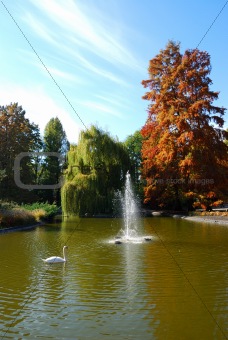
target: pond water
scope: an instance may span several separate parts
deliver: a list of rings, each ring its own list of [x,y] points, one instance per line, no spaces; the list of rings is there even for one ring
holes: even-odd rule
[[[152,235],[152,241],[139,244],[127,243],[118,245],[109,242],[118,234],[121,227],[122,219],[71,218],[66,220],[57,220],[52,224],[48,224],[32,230],[0,234],[1,273],[0,278],[0,339],[91,339],[95,340],[110,339],[151,339],[207,339],[228,339],[228,226],[198,223],[172,218],[141,218],[139,235]],[[54,255],[62,256],[62,246],[68,244],[68,261],[64,264],[45,264],[41,259]]]

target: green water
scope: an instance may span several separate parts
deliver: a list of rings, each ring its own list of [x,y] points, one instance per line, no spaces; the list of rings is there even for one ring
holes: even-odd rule
[[[228,339],[228,227],[209,224],[194,223],[180,219],[168,218],[146,218],[141,220],[139,235],[153,235],[153,241],[140,244],[125,244],[117,245],[109,243],[119,232],[122,221],[109,219],[80,219],[74,218],[39,227],[34,230],[0,234],[0,339],[98,339],[135,339],[139,340],[160,339],[188,339],[192,340]],[[55,255],[62,256],[62,247],[68,245],[68,260],[66,264],[47,265],[40,259]]]

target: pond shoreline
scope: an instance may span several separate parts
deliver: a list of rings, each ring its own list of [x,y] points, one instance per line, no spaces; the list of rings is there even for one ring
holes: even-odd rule
[[[176,213],[174,212],[156,211],[154,211],[151,213],[152,217],[163,217],[170,218],[184,219],[188,221],[197,222],[199,223],[200,222],[223,225],[227,225],[228,227],[228,216],[219,215],[213,214],[215,215],[190,215],[179,212]]]
[[[208,215],[202,216],[195,216],[181,215],[177,215],[173,214],[173,215],[166,216],[168,217],[184,219],[188,221],[204,223],[208,223],[222,225],[227,225],[228,227],[228,216],[206,216]],[[39,226],[43,225],[46,222],[38,222],[38,223],[31,225],[9,227],[0,229],[0,234],[17,231],[31,230],[34,229]],[[109,216],[107,216],[105,217],[108,218],[113,218]],[[151,215],[152,218],[156,216],[156,215],[152,216]],[[161,215],[160,215],[160,217],[165,217]],[[100,218],[102,217],[98,216],[96,217]]]
[[[181,216],[186,220],[196,222],[201,222],[207,223],[227,225],[228,227],[228,216]]]
[[[43,222],[38,222],[38,223],[31,225],[27,225],[17,226],[2,228],[0,230],[0,234],[3,233],[5,233],[17,231],[22,231],[27,230],[34,229],[39,226],[40,226],[45,223]]]

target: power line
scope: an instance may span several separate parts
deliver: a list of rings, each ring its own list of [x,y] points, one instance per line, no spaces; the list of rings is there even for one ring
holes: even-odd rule
[[[80,116],[77,112],[64,92],[51,73],[37,52],[17,22],[6,6],[2,0],[1,2],[2,4],[9,15],[29,45],[41,63],[44,68],[51,78],[56,86],[64,97],[79,119],[83,125],[86,129],[87,131],[87,128],[85,124]],[[198,48],[218,18],[224,9],[228,2],[228,0],[227,0],[207,30],[196,47],[197,48]]]
[[[64,92],[51,73],[29,40],[16,21],[13,16],[5,5],[2,0],[1,2],[8,14],[11,18],[34,53],[35,54],[42,65],[51,78],[54,83],[70,106],[81,122],[86,129],[87,131],[87,128],[80,116],[77,112]],[[194,287],[191,283],[186,275],[183,271],[181,267],[177,262],[164,243],[156,231],[155,232],[160,240],[160,241],[165,248],[169,254],[173,259],[196,294],[205,307],[208,312],[211,316],[225,337],[226,339],[226,337],[216,320],[210,311],[207,307],[202,299]],[[25,307],[28,303],[30,299],[37,287],[40,281],[43,277],[43,275],[24,303],[18,312],[16,316],[5,332],[3,337],[7,334],[11,326],[19,316],[21,312]],[[228,0],[226,2],[209,27],[201,39],[196,48],[198,48],[220,15],[224,9],[228,2]],[[76,226],[73,231],[70,235],[67,240],[67,244],[70,239],[78,226],[79,226],[80,222],[76,225]]]
[[[206,32],[203,36],[200,41],[196,47],[196,49],[197,49],[204,39],[214,24],[224,9],[228,2],[227,0],[225,4],[224,4],[222,8],[217,15],[209,27]]]
[[[64,97],[79,119],[83,125],[86,129],[87,131],[87,128],[85,124],[78,113],[77,112],[64,92],[51,73],[39,55],[29,40],[16,21],[13,16],[3,2],[2,0],[1,2],[2,4],[9,15],[27,42],[41,63],[53,81],[56,86]]]
[[[169,250],[165,243],[160,236],[153,226],[151,226],[154,232],[158,237],[162,245],[166,250],[169,255],[173,260],[176,265],[179,269],[191,287],[194,292],[205,308],[210,315],[214,322],[220,330],[223,335],[225,339],[228,339],[226,335],[215,318],[212,313],[207,306],[200,295],[199,294],[196,289],[191,282],[186,274],[183,270],[179,263],[178,263],[176,259]]]

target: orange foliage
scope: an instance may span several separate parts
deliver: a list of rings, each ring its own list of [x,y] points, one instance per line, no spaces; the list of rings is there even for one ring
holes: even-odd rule
[[[182,55],[179,44],[170,41],[164,49],[149,62],[149,80],[142,80],[142,85],[149,90],[142,98],[151,101],[148,110],[148,118],[141,131],[143,137],[142,152],[142,174],[148,185],[158,177],[164,181],[157,182],[153,190],[145,190],[145,199],[146,203],[155,201],[162,203],[170,195],[174,203],[184,197],[192,201],[201,195],[215,201],[215,197],[227,195],[228,182],[228,147],[223,140],[228,138],[227,132],[222,129],[224,123],[223,116],[226,108],[213,106],[213,101],[218,98],[218,92],[210,91],[211,80],[209,76],[211,70],[210,57],[207,52],[196,49],[188,50]],[[219,127],[214,127],[211,123],[215,123]]]

